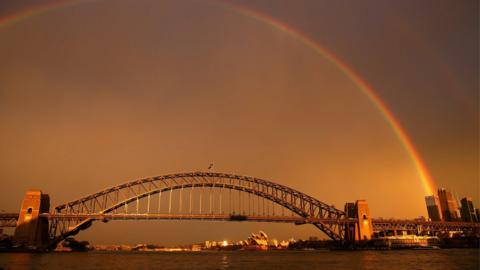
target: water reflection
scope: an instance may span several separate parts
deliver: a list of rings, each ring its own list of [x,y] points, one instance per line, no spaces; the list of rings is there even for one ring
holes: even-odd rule
[[[377,251],[363,251],[359,252],[360,258],[359,270],[360,269],[376,269],[377,264],[378,266],[379,256],[379,252]]]
[[[5,265],[0,265],[0,266],[5,268],[5,270],[10,269],[16,269],[20,270],[29,269],[35,269],[34,257],[39,255],[36,254],[28,253],[11,253]]]
[[[369,270],[426,269],[432,270],[465,269],[479,269],[479,262],[478,249],[456,249],[452,250],[403,250],[381,251],[291,251],[265,252],[132,252],[97,252],[75,253],[53,253],[39,254],[17,253],[0,253],[0,268],[9,269],[56,269],[60,270],[69,269],[75,270],[92,269],[98,270],[105,269],[153,269],[174,270],[183,269],[187,270],[198,269],[271,269],[279,270],[302,269],[308,270],[317,269]]]
[[[229,259],[227,255],[228,254],[223,254],[222,259],[220,265],[220,269],[228,269],[229,267]]]

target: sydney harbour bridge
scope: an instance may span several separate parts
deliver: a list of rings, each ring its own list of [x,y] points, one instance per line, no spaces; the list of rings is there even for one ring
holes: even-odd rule
[[[96,221],[107,222],[111,220],[192,220],[215,221],[256,222],[277,222],[314,225],[332,240],[344,243],[370,239],[374,233],[405,231],[413,233],[433,234],[454,231],[472,235],[480,233],[480,223],[450,222],[431,222],[423,220],[388,220],[371,218],[366,201],[346,204],[345,209],[341,210],[299,191],[271,181],[252,177],[231,174],[211,172],[193,172],[164,175],[136,180],[105,189],[87,196],[56,206],[50,212],[49,196],[38,191],[28,191],[24,198],[20,213],[0,213],[0,227],[15,227],[14,240],[23,245],[43,249],[52,249],[63,240],[88,228]]]

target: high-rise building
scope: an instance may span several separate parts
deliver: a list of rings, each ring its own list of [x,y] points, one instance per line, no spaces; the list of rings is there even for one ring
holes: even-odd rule
[[[438,197],[434,195],[430,196],[426,196],[425,198],[428,214],[431,221],[442,221],[442,212],[440,207],[440,203]]]
[[[462,199],[461,200],[461,216],[463,221],[468,222],[477,222],[478,220],[478,218],[476,214],[472,199],[467,197],[466,197]]]
[[[447,190],[443,188],[439,188],[438,191],[438,196],[440,203],[440,207],[442,212],[443,220],[446,221],[458,221],[460,217],[458,211],[458,204],[455,198],[450,191]]]

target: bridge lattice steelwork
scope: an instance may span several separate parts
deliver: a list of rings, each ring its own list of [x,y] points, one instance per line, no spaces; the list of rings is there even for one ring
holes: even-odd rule
[[[192,220],[227,221],[277,222],[314,225],[332,239],[339,241],[345,240],[345,225],[355,225],[358,219],[347,218],[344,212],[294,189],[269,181],[252,177],[221,173],[205,172],[188,173],[172,174],[136,180],[112,187],[70,202],[56,206],[53,212],[40,214],[40,217],[49,219],[49,232],[52,248],[69,236],[74,235],[92,225],[93,221],[128,220]],[[455,231],[470,234],[480,234],[480,223],[450,222],[430,222],[418,220],[394,220],[372,219],[373,231],[378,232],[394,231],[443,232]],[[15,227],[19,213],[0,213],[0,227]]]
[[[269,181],[252,177],[229,174],[208,172],[194,172],[190,173],[173,174],[137,180],[106,189],[91,195],[57,206],[54,212],[48,215],[51,220],[50,235],[54,243],[89,227],[94,220],[129,219],[141,218],[150,219],[171,219],[175,217],[183,219],[234,220],[240,221],[246,220],[286,222],[287,217],[299,217],[301,222],[307,221],[317,227],[333,240],[343,240],[342,220],[346,220],[344,212],[303,193],[283,185]]]

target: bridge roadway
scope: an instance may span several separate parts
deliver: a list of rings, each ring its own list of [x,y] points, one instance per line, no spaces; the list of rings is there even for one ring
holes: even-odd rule
[[[104,221],[115,220],[188,220],[211,221],[238,221],[261,222],[292,223],[299,224],[297,225],[306,224],[324,223],[327,224],[348,224],[355,223],[357,219],[344,219],[340,220],[331,218],[330,219],[322,218],[307,218],[291,216],[250,216],[242,215],[220,214],[153,214],[148,214],[42,214],[41,216],[51,219],[91,219]]]
[[[89,219],[106,222],[112,220],[176,220],[209,221],[227,221],[250,222],[263,222],[292,223],[297,225],[318,223],[343,225],[356,223],[358,219],[348,218],[343,219],[323,218],[306,218],[298,216],[263,216],[259,215],[251,216],[223,214],[127,214],[72,214],[44,213],[39,216],[53,220],[78,220]],[[433,222],[417,220],[377,219],[372,219],[372,223],[374,232],[401,230],[414,231],[442,232],[449,231],[465,232],[470,231],[480,231],[480,223],[458,222]],[[15,227],[19,214],[17,213],[0,213],[0,227]]]

